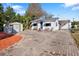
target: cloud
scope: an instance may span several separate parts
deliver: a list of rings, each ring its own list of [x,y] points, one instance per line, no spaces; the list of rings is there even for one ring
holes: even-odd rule
[[[12,5],[14,6],[10,6],[14,9],[15,12],[21,15],[24,15],[25,11],[23,7],[19,5]]]
[[[77,7],[73,7],[72,10],[79,10],[79,6],[75,6]]]
[[[64,5],[62,6],[67,7],[73,7],[79,5],[79,2],[75,2],[77,3],[64,3]]]
[[[71,8],[73,10],[79,10],[79,2],[75,2],[77,3],[64,3],[62,6],[65,8]]]
[[[17,14],[24,15],[25,11],[24,7],[20,5],[16,5],[18,4],[14,5],[13,3],[6,3],[4,6],[4,11],[6,11],[6,9],[8,6],[12,7]]]

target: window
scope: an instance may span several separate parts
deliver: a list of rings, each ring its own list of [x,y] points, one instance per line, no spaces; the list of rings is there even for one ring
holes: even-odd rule
[[[37,23],[34,23],[33,26],[37,26]]]
[[[51,23],[47,23],[43,26],[51,26]]]

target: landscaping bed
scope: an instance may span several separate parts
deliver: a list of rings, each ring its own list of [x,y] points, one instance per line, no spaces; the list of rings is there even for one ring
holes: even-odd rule
[[[2,32],[0,32],[0,40],[3,39],[13,36],[13,34],[9,34]]]
[[[22,37],[20,35],[16,35],[15,33],[15,35],[3,33],[1,31],[0,36],[0,50],[7,48],[12,45],[16,43],[20,40],[21,40]]]

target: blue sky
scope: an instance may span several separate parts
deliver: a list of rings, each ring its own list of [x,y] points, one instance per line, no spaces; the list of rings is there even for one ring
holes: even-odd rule
[[[71,21],[74,17],[77,21],[79,18],[79,4],[72,4],[58,3],[41,3],[41,5],[42,9],[48,13],[49,14],[53,14],[54,16],[64,19],[62,18],[71,19]],[[5,11],[6,7],[11,6],[14,10],[15,12],[20,14],[23,15],[27,9],[28,8],[28,4],[30,3],[3,3],[4,9]]]

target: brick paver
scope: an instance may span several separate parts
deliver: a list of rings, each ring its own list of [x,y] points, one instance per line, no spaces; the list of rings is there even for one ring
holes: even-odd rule
[[[79,53],[78,49],[74,40],[71,36],[70,32],[66,30],[63,30],[50,32],[41,31],[43,32],[28,30],[25,31],[21,33],[20,34],[24,36],[24,39],[15,45],[11,47],[8,49],[7,48],[3,55],[10,55],[14,56],[14,55],[29,56],[78,56],[79,54]]]

